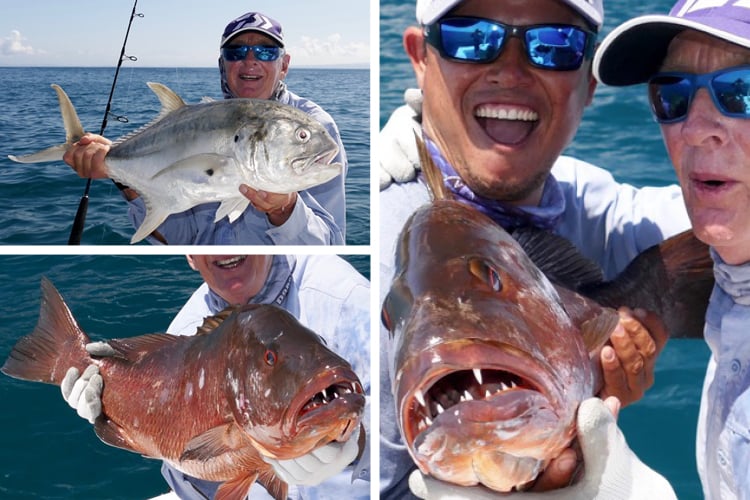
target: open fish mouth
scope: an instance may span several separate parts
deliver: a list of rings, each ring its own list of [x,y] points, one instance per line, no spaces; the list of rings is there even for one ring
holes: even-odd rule
[[[360,382],[352,371],[345,369],[329,371],[307,384],[307,388],[295,398],[288,410],[293,417],[290,421],[290,430],[293,435],[305,430],[324,427],[339,428],[336,436],[328,436],[335,440],[344,440],[355,430],[364,408],[365,400],[364,391]]]
[[[543,393],[538,384],[526,377],[502,369],[484,368],[476,368],[469,370],[460,370],[451,372],[439,378],[426,390],[418,388],[414,391],[412,401],[406,405],[405,425],[408,427],[407,434],[415,437],[432,425],[439,416],[459,404],[472,401],[488,401],[513,391],[530,391],[538,393]],[[502,417],[497,412],[486,417],[495,419]]]

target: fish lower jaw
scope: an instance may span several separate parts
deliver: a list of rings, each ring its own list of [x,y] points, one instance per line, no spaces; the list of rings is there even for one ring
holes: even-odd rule
[[[506,493],[525,490],[530,483],[535,480],[546,465],[546,462],[532,457],[520,457],[515,455],[494,450],[482,450],[468,457],[463,461],[454,461],[450,463],[431,463],[425,467],[431,475],[443,481],[463,486],[482,486],[495,492]]]

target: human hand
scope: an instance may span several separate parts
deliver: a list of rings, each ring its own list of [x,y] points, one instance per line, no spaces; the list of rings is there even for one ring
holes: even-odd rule
[[[69,368],[61,384],[61,389],[63,397],[70,406],[76,410],[78,415],[93,424],[98,416],[101,414],[101,395],[103,388],[103,380],[99,372],[97,365],[89,365],[81,376],[78,369],[74,367]]]
[[[604,384],[598,396],[604,399],[614,395],[625,406],[642,398],[646,390],[653,386],[655,364],[659,354],[663,349],[668,339],[668,333],[661,320],[656,314],[637,309],[633,311],[624,307],[619,309],[620,321],[617,327],[610,337],[611,345],[603,346],[600,356]]]
[[[251,203],[258,211],[266,213],[269,220],[274,226],[279,226],[285,223],[289,219],[297,201],[297,192],[283,194],[273,193],[254,189],[244,184],[240,186],[240,191]]]
[[[87,133],[71,146],[63,155],[63,159],[81,178],[103,179],[108,178],[108,172],[105,162],[105,158],[111,146],[111,141],[103,136]]]
[[[358,451],[357,433],[355,433],[345,443],[333,442],[295,459],[287,460],[277,460],[266,457],[262,458],[272,466],[277,476],[287,483],[299,485],[315,485],[319,484],[340,472],[356,458]]]
[[[421,89],[408,89],[405,93],[405,104],[394,111],[386,124],[380,132],[379,138],[380,164],[380,190],[384,189],[393,182],[406,182],[413,179],[420,167],[419,156],[414,138],[415,133],[421,137],[421,118],[422,98]]]
[[[605,402],[598,398],[591,398],[581,402],[577,417],[577,432],[585,466],[583,477],[571,487],[543,492],[516,492],[508,494],[500,494],[481,487],[463,488],[423,476],[418,470],[412,473],[408,481],[411,491],[420,498],[430,500],[455,500],[466,499],[485,500],[501,498],[507,500],[560,500],[597,499],[601,500],[676,499],[676,495],[666,479],[641,462],[628,446],[622,433],[616,424],[615,415],[619,408],[619,402],[614,398],[610,398]]]

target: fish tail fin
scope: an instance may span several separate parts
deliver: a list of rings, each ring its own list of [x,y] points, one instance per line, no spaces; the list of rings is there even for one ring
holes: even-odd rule
[[[64,144],[53,146],[37,152],[22,156],[8,155],[9,160],[21,163],[35,163],[55,161],[60,161],[68,148],[82,137],[85,133],[72,102],[62,88],[56,84],[52,84],[52,87],[57,93],[66,134],[66,141]]]
[[[666,240],[659,247],[665,266],[669,288],[667,295],[673,305],[670,309],[670,317],[664,318],[671,335],[694,338],[703,338],[705,315],[709,300],[714,284],[713,261],[710,255],[709,246],[697,239],[692,231],[688,230]]]
[[[435,164],[422,138],[415,132],[415,138],[419,155],[422,171],[425,177],[425,180],[432,194],[434,200],[453,199],[452,195],[448,190],[444,183],[442,173]]]
[[[12,377],[27,380],[60,385],[68,369],[74,366],[82,370],[92,361],[84,347],[89,341],[88,336],[81,330],[62,297],[49,280],[43,277],[41,285],[42,296],[39,319],[33,332],[18,340],[0,371]]]

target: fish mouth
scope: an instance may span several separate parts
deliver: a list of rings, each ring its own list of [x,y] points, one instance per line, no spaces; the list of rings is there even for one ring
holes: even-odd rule
[[[287,435],[313,435],[322,442],[339,441],[346,441],[357,428],[365,403],[364,390],[356,375],[352,370],[344,368],[330,369],[306,383],[306,389],[295,397],[288,410],[291,418],[286,419]]]
[[[316,155],[306,156],[295,159],[291,161],[291,167],[296,175],[303,175],[313,168],[327,167],[326,170],[334,169],[338,172],[342,170],[342,165],[339,163],[330,163],[338,152],[338,147],[334,145],[334,147]]]

